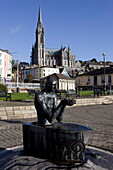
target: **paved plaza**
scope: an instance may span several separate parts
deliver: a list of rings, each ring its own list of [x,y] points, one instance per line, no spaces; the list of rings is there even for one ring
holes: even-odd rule
[[[100,105],[84,106],[80,106],[68,107],[66,108],[64,113],[63,122],[70,123],[80,124],[83,125],[88,126],[93,129],[92,134],[88,142],[88,145],[103,149],[109,151],[113,153],[113,104],[110,104],[106,105]],[[33,119],[28,119],[8,120],[1,120],[0,123],[0,151],[2,152],[4,149],[18,146],[22,146],[23,142],[22,133],[22,124],[26,123],[27,122],[32,122],[37,121],[37,118],[31,118]]]
[[[113,152],[113,104],[109,104],[111,105],[100,105],[84,106],[80,106],[68,107],[66,108],[64,113],[63,122],[79,124],[87,126],[93,129],[91,137],[88,143],[89,145],[104,149]],[[5,148],[9,148],[22,145],[22,140],[23,142],[22,135],[22,124],[26,122],[30,122],[37,121],[37,118],[33,118],[32,119],[28,119],[8,120],[1,120],[0,123],[0,149]]]

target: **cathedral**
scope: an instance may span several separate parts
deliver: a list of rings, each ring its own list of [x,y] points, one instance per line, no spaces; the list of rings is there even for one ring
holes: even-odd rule
[[[41,9],[39,7],[39,12],[37,25],[36,32],[36,41],[34,45],[32,47],[31,60],[31,64],[34,65],[38,65],[38,67],[46,66],[51,67],[64,67],[62,66],[72,69],[76,68],[75,67],[75,57],[71,52],[70,48],[62,47],[58,50],[49,49],[45,49],[45,31],[43,26],[42,17]]]

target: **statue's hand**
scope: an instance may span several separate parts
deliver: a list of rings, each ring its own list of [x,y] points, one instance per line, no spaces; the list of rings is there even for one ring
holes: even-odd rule
[[[75,104],[76,104],[76,100],[71,99],[67,99],[67,106],[71,106]]]
[[[75,100],[71,99],[64,99],[60,101],[62,102],[61,103],[64,105],[71,106],[75,104],[77,102]]]

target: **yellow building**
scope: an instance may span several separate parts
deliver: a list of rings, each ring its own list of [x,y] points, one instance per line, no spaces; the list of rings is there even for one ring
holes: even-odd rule
[[[78,88],[86,89],[90,89],[96,86],[101,87],[106,87],[106,89],[113,89],[113,67],[105,67],[107,68],[96,69],[89,72],[87,72],[83,74],[77,76],[75,82],[76,82],[76,86],[80,87]]]

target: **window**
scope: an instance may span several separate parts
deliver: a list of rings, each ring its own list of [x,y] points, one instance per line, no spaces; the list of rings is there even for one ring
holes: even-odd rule
[[[79,78],[78,80],[78,85],[82,84],[81,83],[81,80]]]
[[[2,65],[2,60],[0,60],[0,65]]]
[[[101,84],[104,84],[104,75],[101,75]]]
[[[97,85],[97,76],[94,76],[94,85]]]
[[[2,75],[2,69],[0,67],[0,75]]]
[[[0,53],[0,58],[2,55],[2,53]]]
[[[108,75],[108,84],[109,84],[113,83],[111,81],[111,75]]]
[[[64,65],[66,65],[66,61],[64,61]]]
[[[43,45],[43,34],[41,34],[40,41]]]
[[[86,84],[89,85],[90,83],[90,77],[88,75],[86,78]]]

